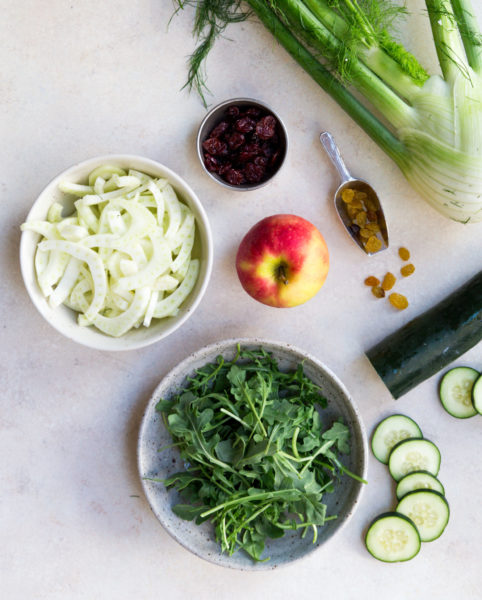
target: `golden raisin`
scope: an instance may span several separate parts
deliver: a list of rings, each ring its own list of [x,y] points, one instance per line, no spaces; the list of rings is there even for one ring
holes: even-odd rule
[[[356,190],[355,198],[360,201],[364,202],[367,198],[367,194],[365,192],[357,191]]]
[[[356,197],[353,201],[352,199],[351,205],[352,207],[361,209],[363,208],[363,204],[362,201],[357,198]]]
[[[365,204],[368,211],[371,211],[376,212],[378,208],[377,204],[373,198],[370,197],[365,200]]]
[[[376,252],[381,249],[382,245],[382,243],[379,239],[372,235],[372,236],[368,238],[367,242],[365,244],[365,249],[368,253],[372,253]]]
[[[367,239],[373,236],[373,232],[368,229],[364,228],[362,228],[359,233],[362,238],[367,238]]]
[[[409,260],[410,258],[410,253],[408,249],[404,247],[400,247],[398,252],[401,259],[405,261]]]
[[[347,188],[341,192],[341,197],[344,202],[348,204],[351,203],[355,196],[355,192],[353,189]]]
[[[355,208],[350,204],[348,204],[347,207],[347,213],[350,218],[350,219],[354,220],[359,212],[360,212],[360,209],[359,208]]]
[[[378,286],[374,286],[371,290],[373,294],[376,298],[381,298],[385,297],[385,292],[382,288]]]
[[[377,215],[376,211],[375,211],[368,209],[367,214],[368,220],[372,222],[376,222],[377,220]]]
[[[383,280],[382,284],[382,288],[386,291],[391,290],[396,282],[396,278],[391,272],[387,272]]]
[[[373,287],[374,286],[378,286],[380,283],[379,279],[374,276],[369,276],[364,280],[365,285]]]
[[[367,223],[365,227],[369,230],[376,233],[380,231],[380,228],[378,224],[376,223]]]
[[[363,228],[366,225],[367,221],[367,216],[366,212],[362,211],[360,211],[356,216],[356,224]]]
[[[415,270],[415,269],[414,265],[410,263],[404,266],[400,269],[400,271],[403,277],[407,277],[411,275]]]
[[[407,308],[408,306],[408,301],[406,297],[400,294],[396,293],[393,293],[389,295],[389,300],[392,305],[393,306],[399,310],[403,310]]]

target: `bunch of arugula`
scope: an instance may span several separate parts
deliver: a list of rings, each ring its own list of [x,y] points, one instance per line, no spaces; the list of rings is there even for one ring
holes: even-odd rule
[[[320,388],[305,375],[301,363],[293,372],[281,372],[274,358],[263,349],[252,351],[239,349],[232,362],[226,362],[222,356],[198,370],[183,389],[172,398],[160,400],[155,409],[163,414],[164,421],[186,465],[186,470],[175,474],[163,481],[167,488],[176,488],[190,504],[176,504],[172,510],[182,518],[200,523],[210,518],[215,527],[216,538],[224,551],[230,554],[241,548],[255,560],[260,562],[267,538],[280,538],[288,530],[313,531],[313,544],[317,538],[317,527],[337,517],[327,514],[327,507],[322,501],[323,493],[332,491],[337,480],[343,473],[359,479],[342,465],[337,455],[350,452],[348,427],[338,420],[324,431],[317,407],[325,408],[327,403]]]

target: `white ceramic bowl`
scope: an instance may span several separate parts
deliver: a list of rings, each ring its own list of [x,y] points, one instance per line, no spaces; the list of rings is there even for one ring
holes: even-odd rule
[[[153,512],[171,536],[187,549],[204,559],[222,566],[245,570],[260,570],[273,569],[301,558],[327,543],[349,520],[359,503],[364,484],[344,475],[337,484],[334,492],[323,496],[329,514],[337,514],[339,518],[327,522],[323,527],[319,528],[317,541],[314,545],[310,534],[302,538],[300,532],[288,531],[283,538],[268,540],[265,555],[271,558],[266,562],[254,562],[243,552],[236,552],[232,557],[222,553],[215,538],[212,524],[208,520],[200,525],[182,519],[172,512],[172,506],[183,501],[175,489],[166,490],[162,480],[185,468],[179,453],[172,445],[172,439],[164,425],[162,415],[154,408],[161,398],[168,399],[185,385],[187,377],[194,375],[195,370],[214,360],[220,354],[228,361],[235,356],[238,342],[243,348],[252,349],[262,347],[272,354],[282,370],[294,370],[302,361],[306,375],[322,388],[323,394],[327,400],[327,407],[321,410],[321,418],[325,428],[341,417],[350,430],[351,453],[343,456],[342,461],[349,470],[366,479],[367,471],[367,439],[360,413],[342,382],[322,363],[314,357],[285,343],[252,338],[216,342],[190,355],[164,377],[155,390],[149,402],[141,425],[138,444],[138,466],[143,488]],[[330,562],[339,559],[326,553],[321,568],[330,568]],[[154,478],[161,481],[157,482],[146,478]]]
[[[40,238],[38,234],[28,231],[22,233],[20,247],[20,262],[23,279],[30,297],[42,316],[58,331],[68,338],[79,343],[92,348],[111,351],[136,349],[156,342],[172,333],[188,319],[197,307],[207,287],[212,268],[213,248],[212,237],[208,220],[201,203],[194,192],[182,178],[165,166],[155,161],[135,155],[108,155],[89,159],[73,166],[62,172],[49,183],[34,203],[26,220],[45,220],[50,206],[54,201],[73,208],[73,199],[68,197],[57,188],[61,181],[85,183],[90,172],[100,165],[109,164],[125,169],[132,168],[152,176],[166,178],[174,188],[180,199],[188,205],[195,215],[196,223],[196,239],[192,255],[200,260],[200,270],[197,282],[189,297],[184,301],[177,316],[156,320],[148,328],[142,327],[130,331],[118,338],[111,337],[92,327],[82,327],[77,324],[77,313],[63,305],[52,309],[38,286],[34,266],[35,251]]]

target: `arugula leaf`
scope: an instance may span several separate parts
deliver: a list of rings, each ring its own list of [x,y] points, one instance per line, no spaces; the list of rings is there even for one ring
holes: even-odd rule
[[[173,512],[182,519],[191,521],[192,520],[197,520],[200,516],[203,511],[204,513],[205,506],[197,507],[190,505],[181,504],[177,504],[172,507]]]
[[[347,426],[340,422],[335,422],[330,429],[322,434],[322,439],[327,440],[334,440],[336,445],[338,449],[341,453],[346,454],[350,452],[349,440],[350,434],[349,430]]]

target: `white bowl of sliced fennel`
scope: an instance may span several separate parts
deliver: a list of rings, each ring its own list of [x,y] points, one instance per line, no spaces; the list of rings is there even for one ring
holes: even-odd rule
[[[21,270],[28,293],[39,312],[56,330],[72,340],[89,347],[109,351],[134,349],[149,345],[169,335],[184,323],[197,307],[207,287],[212,267],[212,237],[207,216],[196,194],[180,176],[158,162],[135,155],[107,155],[86,160],[63,171],[46,186],[33,205],[22,228],[20,251]]]

